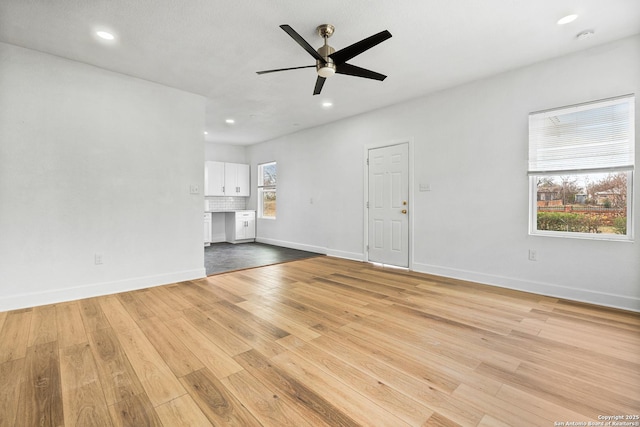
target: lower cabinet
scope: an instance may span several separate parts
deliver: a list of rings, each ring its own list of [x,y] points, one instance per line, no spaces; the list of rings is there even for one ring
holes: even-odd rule
[[[240,243],[254,241],[256,236],[256,222],[255,211],[238,211],[234,212],[230,212],[226,213],[225,223],[226,231],[226,240],[231,243]]]

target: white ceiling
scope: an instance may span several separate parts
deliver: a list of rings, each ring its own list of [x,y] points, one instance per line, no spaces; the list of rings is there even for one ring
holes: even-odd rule
[[[238,144],[255,143],[393,104],[504,71],[640,33],[640,0],[347,0],[302,1],[298,0],[248,1],[210,0],[0,0],[0,41],[49,53],[202,95],[208,99],[206,118],[207,141]],[[261,75],[255,71],[315,64],[313,59],[278,26],[288,23],[314,47],[323,45],[315,30],[317,25],[332,23],[336,30],[329,43],[337,50],[385,29],[391,31],[393,37],[348,62],[389,76],[384,82],[336,74],[327,81],[320,96],[312,96],[316,75],[313,68]],[[94,33],[98,29],[107,29],[117,36],[116,42],[99,41]],[[556,25],[557,20],[571,13],[579,14],[578,20],[563,26]],[[595,30],[595,36],[579,41],[575,35],[584,30]],[[333,108],[322,108],[323,101],[333,101]],[[235,118],[235,125],[225,124],[227,118]]]

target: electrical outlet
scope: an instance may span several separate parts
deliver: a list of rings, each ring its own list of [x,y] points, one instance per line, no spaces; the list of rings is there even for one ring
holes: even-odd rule
[[[530,249],[529,252],[528,259],[531,261],[537,261],[537,254],[536,250],[534,250]]]
[[[199,194],[199,186],[197,184],[194,184],[190,185],[190,194]]]
[[[103,264],[103,254],[101,253],[95,253],[94,257],[94,261],[95,265],[99,265]]]

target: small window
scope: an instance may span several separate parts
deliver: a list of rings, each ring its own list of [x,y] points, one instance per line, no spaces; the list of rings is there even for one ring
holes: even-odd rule
[[[635,157],[634,116],[634,96],[622,97],[529,114],[529,145],[530,209],[530,234],[620,240],[633,240],[632,217],[633,173]]]
[[[259,218],[274,219],[276,218],[276,195],[277,171],[276,162],[271,162],[258,165],[258,214]]]

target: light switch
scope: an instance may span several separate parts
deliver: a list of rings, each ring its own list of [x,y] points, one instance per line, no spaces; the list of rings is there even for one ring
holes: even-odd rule
[[[431,191],[431,187],[429,183],[420,183],[419,186],[419,191],[424,192]]]

